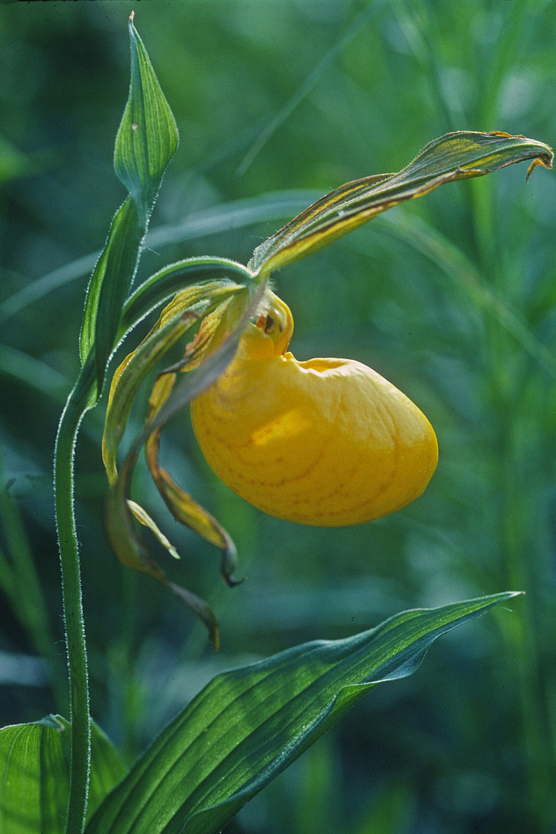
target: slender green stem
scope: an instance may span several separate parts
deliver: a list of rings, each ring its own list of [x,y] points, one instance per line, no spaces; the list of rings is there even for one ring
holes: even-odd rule
[[[90,728],[88,671],[81,586],[81,577],[74,510],[74,455],[76,438],[83,415],[89,406],[88,399],[94,379],[94,361],[87,361],[78,378],[76,385],[70,394],[59,424],[55,450],[54,478],[55,482],[55,509],[61,564],[63,602],[69,678],[70,716],[72,728],[72,740],[70,770],[70,786],[66,834],[82,834],[86,811],[90,761]]]

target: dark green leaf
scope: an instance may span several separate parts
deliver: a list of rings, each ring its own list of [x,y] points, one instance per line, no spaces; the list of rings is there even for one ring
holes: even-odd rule
[[[219,831],[241,807],[321,736],[356,700],[380,682],[410,675],[419,665],[432,642],[442,634],[514,595],[509,592],[437,608],[409,611],[393,617],[376,628],[347,639],[304,644],[254,664],[218,675],[168,726],[105,801],[86,828],[86,834],[210,834]]]
[[[4,834],[59,834],[63,831],[68,795],[68,768],[61,740],[61,726],[54,721],[48,721],[6,727],[0,731],[0,831]]]
[[[94,269],[89,285],[80,341],[81,361],[83,365],[93,346],[96,352],[97,378],[99,378],[99,395],[104,375],[105,363],[114,346],[114,322],[117,329],[121,315],[122,306],[127,296],[130,284],[138,263],[141,243],[143,235],[139,227],[135,205],[129,196],[114,216],[107,241]]]

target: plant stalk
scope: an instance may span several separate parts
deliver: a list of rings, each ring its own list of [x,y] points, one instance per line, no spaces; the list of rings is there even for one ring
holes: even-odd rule
[[[66,834],[82,834],[86,813],[90,763],[90,727],[88,670],[81,585],[81,576],[74,508],[74,456],[76,439],[82,418],[90,405],[89,396],[94,380],[94,360],[85,364],[69,397],[59,423],[55,449],[54,474],[55,512],[60,555],[63,603],[69,678],[70,721],[72,728],[69,797],[66,825]]]

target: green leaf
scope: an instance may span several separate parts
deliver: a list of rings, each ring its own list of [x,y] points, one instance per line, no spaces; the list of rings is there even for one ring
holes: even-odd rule
[[[131,58],[131,80],[128,100],[116,138],[114,164],[116,175],[126,187],[135,203],[141,223],[146,226],[147,219],[158,192],[166,168],[178,145],[179,135],[174,117],[160,86],[142,41],[133,24],[133,13],[129,23]]]
[[[504,593],[436,608],[410,611],[394,616],[376,628],[344,640],[314,642],[295,647],[266,660],[219,675],[167,727],[104,802],[86,827],[86,834],[207,834],[220,831],[242,806],[309,747],[359,698],[379,683],[410,675],[419,665],[434,639],[457,625],[474,618],[515,594]]]
[[[97,355],[97,375],[104,376],[104,365],[100,357],[105,357],[105,361],[113,349],[114,338],[111,334],[116,320],[116,329],[119,323],[122,307],[129,290],[130,284],[138,263],[141,243],[143,236],[139,228],[136,207],[129,196],[116,213],[113,219],[106,244],[95,266],[89,284],[84,316],[80,338],[80,355],[83,366],[91,350],[95,347]],[[110,312],[105,318],[101,313],[106,307]]]
[[[80,353],[82,365],[94,347],[98,398],[102,389],[107,361],[115,346],[123,307],[135,275],[150,217],[164,173],[178,144],[178,133],[174,118],[163,94],[143,44],[132,22],[133,14],[129,26],[131,53],[131,78],[129,96],[116,139],[114,163],[116,174],[131,193],[114,216],[106,245],[96,264],[89,285],[80,342]]]
[[[6,727],[0,731],[0,782],[1,786],[0,801],[0,830],[5,834],[59,834],[63,829],[68,796],[68,769],[61,738],[61,727],[54,722],[41,722]]]
[[[496,132],[488,133],[461,131],[444,135],[429,143],[406,168],[395,174],[381,174],[347,183],[321,198],[254,250],[249,266],[264,275],[306,256],[353,230],[382,212],[400,203],[426,194],[445,183],[465,178],[481,176],[522,161],[533,160],[529,170],[540,164],[551,169],[553,157],[552,149],[543,143],[523,137]]]
[[[0,831],[4,834],[61,834],[64,830],[68,799],[70,749],[71,745],[71,724],[59,716],[50,716],[39,722],[5,727],[0,732]],[[126,769],[112,745],[97,725],[91,723],[91,774],[88,815],[92,815],[117,782],[125,775]]]

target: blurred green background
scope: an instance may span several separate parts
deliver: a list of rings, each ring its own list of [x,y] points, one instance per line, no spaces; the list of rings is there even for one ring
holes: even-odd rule
[[[340,637],[371,627],[394,612],[507,590],[525,590],[527,595],[438,641],[416,675],[378,689],[357,705],[339,725],[243,810],[227,830],[236,834],[539,832],[556,831],[556,492],[555,486],[556,186],[553,174],[541,169],[525,184],[526,167],[518,166],[489,177],[450,185],[386,215],[276,276],[275,287],[292,309],[297,327],[291,349],[299,359],[322,355],[353,357],[370,365],[412,397],[434,424],[440,445],[440,466],[425,494],[402,512],[371,524],[341,530],[306,528],[265,517],[216,481],[196,449],[187,414],[172,422],[162,452],[174,476],[225,525],[238,546],[244,585],[228,590],[218,578],[218,552],[175,526],[140,469],[133,488],[183,554],[181,564],[164,564],[175,580],[205,597],[219,616],[223,649],[215,655],[200,624],[151,580],[124,572],[110,552],[102,527],[107,486],[100,457],[103,406],[88,413],[77,450],[77,506],[94,716],[127,757],[133,757],[214,673],[310,639]],[[112,171],[113,145],[129,84],[127,18],[131,10],[180,129],[181,144],[163,182],[139,276],[143,279],[170,261],[203,253],[247,261],[254,247],[315,198],[351,178],[401,169],[430,140],[453,129],[502,130],[553,144],[556,133],[556,2],[528,0],[305,0],[97,2],[19,4],[0,6],[0,467],[0,719],[3,724],[34,720],[56,710],[67,714],[58,563],[53,516],[51,465],[57,420],[78,368],[77,342],[88,275],[125,191]]]

